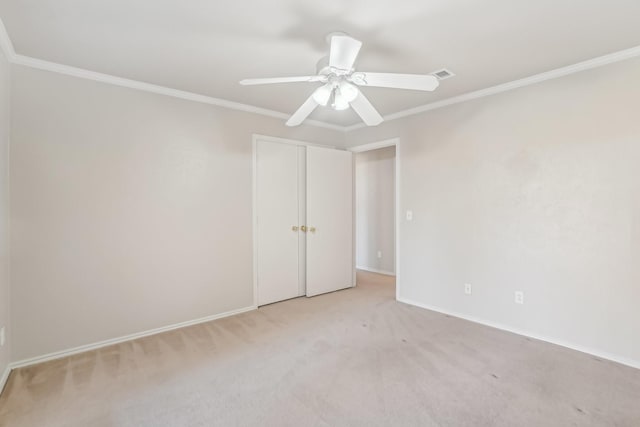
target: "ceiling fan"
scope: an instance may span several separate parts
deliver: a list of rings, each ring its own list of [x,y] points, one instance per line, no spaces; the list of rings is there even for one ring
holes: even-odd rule
[[[350,105],[368,126],[374,126],[379,124],[383,121],[382,117],[360,90],[358,86],[369,87],[380,87],[426,91],[433,91],[439,86],[438,78],[432,75],[361,72],[355,71],[354,66],[356,59],[363,43],[343,33],[332,33],[327,36],[330,46],[329,56],[319,60],[317,75],[293,77],[246,79],[239,82],[243,85],[251,85],[298,82],[317,82],[322,83],[292,116],[286,121],[286,126],[296,126],[301,124],[314,110],[318,105],[325,106],[329,105],[336,110],[346,110]]]

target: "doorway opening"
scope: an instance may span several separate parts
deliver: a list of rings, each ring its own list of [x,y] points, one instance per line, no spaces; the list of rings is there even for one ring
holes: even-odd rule
[[[355,203],[355,241],[356,283],[360,286],[373,287],[396,295],[397,257],[397,208],[398,204],[397,183],[398,167],[397,169],[398,140],[395,139],[356,147],[351,150],[354,151]]]

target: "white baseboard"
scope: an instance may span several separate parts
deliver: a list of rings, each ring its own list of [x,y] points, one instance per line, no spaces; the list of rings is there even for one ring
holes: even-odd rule
[[[462,319],[509,332],[557,345],[604,359],[635,368],[640,369],[640,360],[635,360],[605,352],[595,349],[540,335],[521,330],[498,323],[452,311],[406,299],[398,297],[397,301],[422,308]]]
[[[396,274],[394,272],[390,271],[377,269],[363,266],[356,266],[356,269],[374,273],[386,275],[395,277]]]
[[[239,314],[257,309],[256,305],[242,308],[201,318],[166,326],[145,331],[102,341],[73,348],[34,357],[11,363],[7,370],[15,369],[65,357],[80,353],[97,349],[116,344],[181,328]]]
[[[1,377],[0,378],[0,395],[4,389],[5,386],[12,369],[12,367],[10,363],[6,368]]]

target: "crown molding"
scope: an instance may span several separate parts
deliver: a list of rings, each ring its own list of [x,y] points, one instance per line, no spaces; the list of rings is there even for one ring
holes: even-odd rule
[[[105,74],[16,54],[3,22],[0,18],[0,47],[10,63],[43,70],[120,86],[226,108],[285,120],[289,118],[290,114],[255,106],[152,84]],[[427,104],[385,115],[383,123],[456,104],[473,100],[493,95],[588,70],[640,56],[640,46],[634,47],[531,76]],[[303,124],[339,131],[346,133],[367,127],[363,122],[348,126],[344,126],[308,119]]]
[[[616,52],[560,68],[545,72],[521,79],[464,94],[405,110],[383,116],[384,122],[388,122],[394,120],[418,114],[452,105],[493,95],[565,76],[622,61],[640,56],[640,45],[632,48]],[[366,127],[364,123],[357,124],[345,127],[345,131],[348,132]]]
[[[11,62],[18,65],[71,76],[153,93],[226,108],[281,119],[288,119],[290,115],[286,113],[213,97],[134,80],[101,73],[66,65],[56,63],[22,55],[16,54]],[[306,120],[304,124],[339,131],[344,131],[344,127],[315,120]]]
[[[16,54],[12,43],[9,37],[3,22],[0,18],[0,48],[9,62],[13,62]]]
[[[167,87],[101,73],[18,54],[16,54],[12,43],[2,19],[0,17],[0,48],[4,53],[8,61],[14,64],[71,76],[129,88],[201,103],[285,120],[289,118],[290,114],[246,104],[175,89]],[[316,120],[308,119],[303,124],[344,132],[346,127]]]

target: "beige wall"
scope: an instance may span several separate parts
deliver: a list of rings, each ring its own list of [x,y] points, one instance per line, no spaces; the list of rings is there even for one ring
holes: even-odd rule
[[[355,180],[356,244],[356,266],[389,273],[395,273],[395,147],[393,146],[355,154]],[[379,250],[381,257],[377,257]]]
[[[15,66],[12,70],[11,175],[12,360],[17,360],[248,306],[251,301],[251,132],[339,145],[346,140],[342,134],[310,127],[287,129],[277,120]],[[640,120],[640,60],[635,59],[350,133],[345,137],[350,146],[400,136],[401,209],[414,211],[414,221],[400,223],[400,290],[402,298],[640,364],[639,316],[640,284]],[[525,291],[525,305],[513,303],[513,291]],[[473,284],[473,297],[463,295],[463,283]],[[4,205],[0,196],[0,223]]]
[[[8,222],[9,215],[8,206],[8,176],[9,172],[8,159],[10,124],[10,66],[2,52],[0,50],[0,327],[5,326],[7,339],[4,346],[0,348],[0,376],[3,374],[10,360],[10,343],[11,327],[9,317],[9,291],[8,248],[9,241]]]
[[[400,294],[402,298],[619,358],[640,367],[640,78],[640,59],[634,59],[384,124],[350,133],[347,140],[353,145],[400,136],[400,188],[401,210],[413,210],[414,221],[400,221]],[[525,291],[525,305],[514,304],[515,290]],[[473,296],[463,294],[463,283],[473,284]]]
[[[12,355],[14,361],[241,308],[252,306],[252,133],[256,133],[340,145],[344,134],[314,127],[286,128],[283,121],[17,66],[12,70],[11,233],[12,296],[14,340]]]

